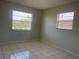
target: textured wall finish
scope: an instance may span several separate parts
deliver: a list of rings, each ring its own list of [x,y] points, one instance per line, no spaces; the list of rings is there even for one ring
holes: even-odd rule
[[[79,55],[79,3],[73,3],[71,4],[60,6],[53,8],[48,9],[44,11],[43,18],[42,34],[42,38],[45,43],[46,40],[46,42],[51,44],[49,45],[55,45],[63,49],[65,49],[77,55]],[[73,24],[74,23],[73,28],[74,29],[70,31],[68,30],[64,30],[56,29],[57,15],[57,14],[67,12],[71,12],[74,11],[75,13],[74,20]]]
[[[12,4],[12,3],[8,3],[8,2],[0,2],[0,15],[3,16],[0,18],[0,23],[1,24],[0,27],[1,27],[1,29],[0,30],[1,30],[1,38],[0,38],[0,43],[3,43],[3,42],[8,42],[8,41],[24,41],[25,40],[25,41],[33,41],[33,40],[38,40],[40,36],[40,19],[41,18],[40,15],[41,15],[41,13],[40,10],[34,9],[33,8],[29,8],[30,7],[22,6],[22,5],[18,5],[18,4]],[[17,30],[12,30],[12,10],[23,11],[24,12],[32,13],[33,14],[33,20],[32,20],[32,30],[31,31],[28,31],[26,30],[26,31],[17,31]],[[1,29],[2,29],[2,30]]]

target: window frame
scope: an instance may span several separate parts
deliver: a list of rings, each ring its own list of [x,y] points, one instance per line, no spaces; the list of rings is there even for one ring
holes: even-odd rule
[[[69,12],[65,12],[57,14],[57,20],[56,27],[57,29],[68,30],[73,30],[74,20],[75,16],[75,12],[74,11],[70,11],[73,12],[73,16],[72,25],[72,29],[64,28],[65,27],[59,28],[59,20],[60,22],[59,18],[60,14],[71,13]],[[63,21],[63,20],[62,19],[62,21]]]
[[[29,12],[16,10],[12,10],[12,19],[11,23],[12,21],[11,29],[15,31],[31,31],[32,30],[32,26],[33,18],[33,13]],[[30,29],[28,29],[24,27],[26,29],[20,29],[22,28],[19,29],[15,29],[17,28],[13,29],[12,26],[13,28],[13,20],[14,22],[13,17],[14,16],[16,15],[13,15],[13,11],[15,11],[23,13],[27,13],[32,15],[31,21],[31,25]],[[19,19],[19,21],[20,21],[20,20]]]

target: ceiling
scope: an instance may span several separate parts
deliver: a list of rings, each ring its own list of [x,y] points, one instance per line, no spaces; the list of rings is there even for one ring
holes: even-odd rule
[[[8,1],[20,4],[25,5],[29,7],[35,8],[38,9],[46,9],[60,5],[73,2],[78,1],[79,1],[79,0],[6,0]]]

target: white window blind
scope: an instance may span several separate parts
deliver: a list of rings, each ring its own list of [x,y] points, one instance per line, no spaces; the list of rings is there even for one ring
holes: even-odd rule
[[[73,26],[74,13],[75,12],[69,12],[65,13],[61,13],[57,15],[57,28],[64,29],[70,29],[71,30]]]

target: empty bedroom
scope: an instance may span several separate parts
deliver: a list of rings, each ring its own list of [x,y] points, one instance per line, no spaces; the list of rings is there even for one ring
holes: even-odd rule
[[[79,0],[0,0],[0,59],[79,59]]]

